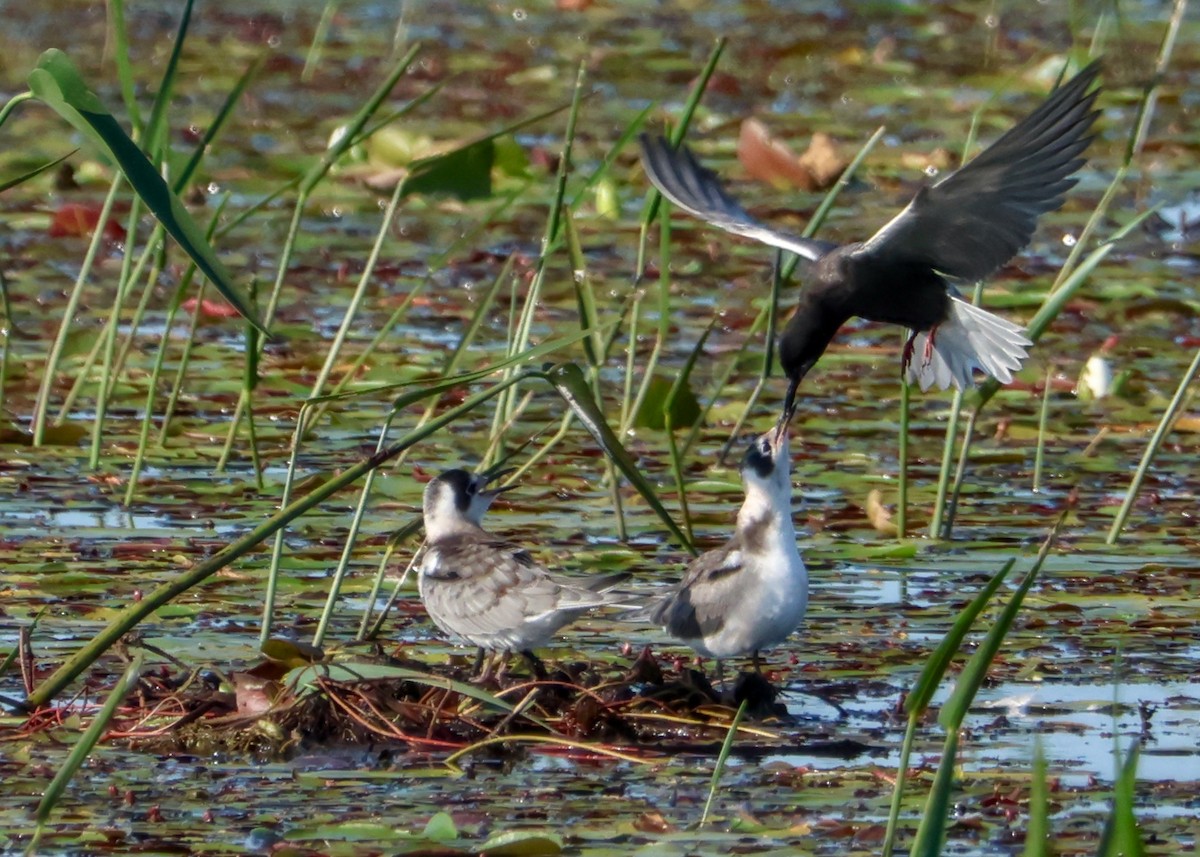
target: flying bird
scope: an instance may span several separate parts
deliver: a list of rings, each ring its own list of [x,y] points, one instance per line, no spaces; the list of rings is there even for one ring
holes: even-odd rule
[[[1058,209],[1077,180],[1071,177],[1085,162],[1083,155],[1093,137],[1088,133],[1099,111],[1092,109],[1100,88],[1091,88],[1101,68],[1096,60],[1058,88],[1036,109],[963,167],[918,191],[907,207],[866,241],[843,245],[791,235],[758,222],[723,188],[716,174],[701,165],[685,145],[675,149],[665,138],[641,135],[642,161],[652,183],[677,207],[719,228],[794,253],[812,263],[810,276],[801,291],[798,306],[778,341],[780,363],[789,380],[781,426],[791,421],[798,385],[817,362],[840,327],[852,316],[909,327],[902,363],[907,378],[925,390],[932,386],[970,388],[976,367],[1004,384],[1010,382],[1032,343],[1019,325],[976,307],[962,297],[953,283],[979,281],[997,270],[1030,241],[1040,215]]]

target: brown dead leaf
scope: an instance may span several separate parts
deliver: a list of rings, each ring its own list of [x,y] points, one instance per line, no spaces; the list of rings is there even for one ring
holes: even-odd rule
[[[840,152],[834,139],[824,132],[814,132],[808,149],[799,157],[799,164],[806,169],[812,177],[818,190],[825,189],[833,185],[848,165],[848,161]]]
[[[678,828],[657,811],[648,811],[639,816],[633,823],[634,828],[643,833],[667,833],[676,831]]]
[[[821,133],[814,134],[808,149],[798,158],[784,142],[773,139],[764,124],[751,117],[742,123],[738,145],[738,158],[749,173],[756,178],[777,186],[798,188],[809,192],[829,187],[845,168],[847,161],[839,154],[835,143],[829,135]]]
[[[891,513],[887,510],[882,501],[882,495],[879,489],[872,489],[868,495],[866,503],[866,511],[868,519],[876,531],[883,535],[897,535],[898,527],[892,520]]]

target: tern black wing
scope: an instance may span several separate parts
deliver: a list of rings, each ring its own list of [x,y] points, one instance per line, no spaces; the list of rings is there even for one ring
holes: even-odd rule
[[[723,230],[792,252],[814,261],[838,245],[832,243],[795,236],[770,228],[754,218],[724,189],[715,173],[701,165],[688,147],[681,144],[677,150],[664,138],[642,134],[640,138],[643,165],[650,180],[661,193],[682,210]]]
[[[869,256],[881,263],[888,261],[923,264],[938,272],[969,281],[979,280],[996,270],[1030,241],[1040,215],[1060,208],[1065,194],[1077,181],[1070,177],[1086,162],[1082,155],[1093,137],[1088,133],[1099,111],[1092,109],[1099,90],[1088,91],[1101,70],[1097,60],[1050,94],[1046,101],[965,166],[917,194],[907,207],[859,248],[858,255]]]

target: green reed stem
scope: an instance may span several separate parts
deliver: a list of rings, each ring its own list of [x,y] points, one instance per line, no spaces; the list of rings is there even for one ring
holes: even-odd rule
[[[1106,543],[1111,545],[1116,543],[1138,496],[1143,482],[1153,462],[1184,404],[1189,388],[1200,369],[1200,349],[1197,349],[1192,361],[1182,377],[1171,400],[1158,423],[1127,489],[1126,495],[1106,537]]]
[[[1051,845],[1049,819],[1049,786],[1047,772],[1047,764],[1040,737],[1035,742],[1034,760],[1031,781],[1028,813],[1029,819],[1026,831],[1023,857],[1054,857]]]
[[[709,817],[726,763],[729,756],[738,730],[747,709],[747,700],[743,699],[727,732],[715,764],[708,794],[700,822],[701,828],[705,825]]]
[[[305,62],[300,75],[300,81],[305,84],[310,83],[321,58],[323,45],[339,5],[337,0],[327,0],[317,24],[305,58]]]
[[[366,512],[372,486],[377,471],[372,470],[365,476],[357,505],[344,541],[343,549],[330,583],[325,604],[311,643],[315,647],[322,646],[331,621],[362,522]],[[394,410],[388,414],[380,431],[375,452],[379,456],[386,448],[387,436],[395,419],[401,414]],[[264,620],[264,630],[269,630],[268,624]]]
[[[898,540],[902,541],[906,539],[908,530],[909,454],[909,430],[911,414],[911,388],[906,378],[902,376],[901,381],[898,450],[898,496],[896,522]],[[907,336],[906,332],[901,335]]]
[[[670,136],[672,146],[677,147],[685,139],[692,120],[727,43],[725,37],[718,37],[704,67],[697,78],[680,113],[679,118]],[[650,227],[658,215],[663,201],[661,193],[652,185],[648,192],[642,213],[637,256],[635,266],[634,283],[640,283],[645,273],[645,263]]]
[[[623,412],[624,419],[621,425],[621,435],[626,434],[637,419],[648,392],[670,328],[670,271],[671,247],[670,206],[665,204],[660,207],[660,259],[658,301],[658,316],[653,347],[641,374],[641,383],[630,407],[627,413]]]
[[[396,531],[389,538],[372,584],[356,638],[359,642],[372,639],[378,635],[383,622],[398,598],[402,586],[415,563],[419,551],[414,551],[409,563],[404,572],[398,580],[391,596],[381,611],[373,628],[368,630],[372,618],[374,605],[379,595],[388,565],[400,545],[421,529],[423,522],[421,516],[416,516]]]
[[[1041,483],[1044,466],[1045,444],[1048,421],[1050,394],[1055,367],[1052,363],[1047,368],[1039,417],[1032,488],[1035,493],[1041,491]]]
[[[12,316],[7,277],[2,267],[0,267],[0,312],[2,316],[0,320],[0,413],[4,413],[5,394],[7,385],[9,363],[12,351],[12,334],[15,328],[15,322]]]
[[[171,424],[179,399],[182,394],[184,380],[186,376],[200,323],[206,294],[207,280],[202,280],[197,291],[186,338],[179,357],[179,362],[164,411],[158,438],[158,446],[165,447]],[[179,287],[176,292],[176,298],[182,307],[183,297],[186,292],[196,271],[195,266],[190,266],[181,279]]]
[[[104,705],[96,714],[87,728],[76,742],[66,759],[44,791],[35,813],[37,828],[27,853],[37,853],[37,845],[53,810],[60,801],[73,777],[85,763],[101,739],[124,699],[136,686],[140,678],[144,656],[143,652],[137,652],[117,683],[109,694]]]
[[[141,207],[140,197],[135,195],[131,202],[127,225],[127,238],[122,261],[122,266],[107,323],[101,333],[103,359],[98,379],[91,448],[89,458],[89,468],[93,470],[99,468],[104,422],[106,417],[109,398],[116,381],[113,363],[115,355],[117,334],[122,309],[131,287],[132,278],[137,275],[132,271],[138,219]],[[104,226],[102,221],[97,228]]]
[[[119,189],[123,181],[123,174],[118,171],[114,176],[109,191],[101,208],[98,220],[78,275],[63,311],[63,319],[45,362],[42,379],[37,398],[34,404],[32,442],[35,447],[42,445],[53,382],[58,372],[58,367],[84,288],[93,268],[98,251],[104,240],[104,227],[110,216]]]
[[[958,613],[950,629],[927,660],[920,675],[904,700],[904,707],[908,717],[885,835],[881,850],[883,857],[890,857],[894,845],[908,767],[908,761],[916,731],[929,706],[931,701],[951,662],[961,649],[964,640],[982,612],[1015,565],[1016,559],[1010,559],[1003,565],[969,604]]]

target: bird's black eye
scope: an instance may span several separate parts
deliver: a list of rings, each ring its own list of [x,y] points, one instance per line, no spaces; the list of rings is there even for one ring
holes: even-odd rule
[[[478,490],[476,485],[474,481],[472,481],[467,484],[466,490],[467,494],[472,496],[476,494]]]

